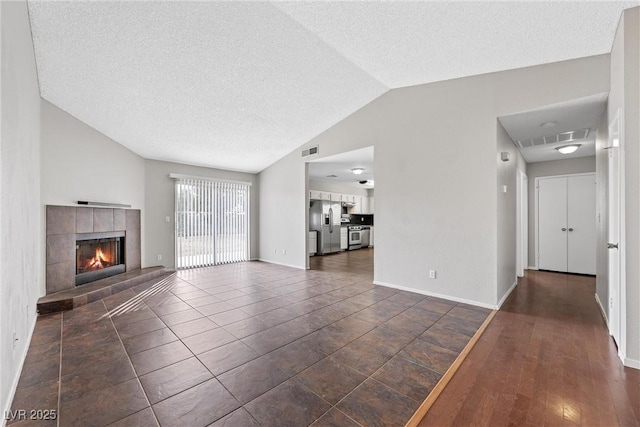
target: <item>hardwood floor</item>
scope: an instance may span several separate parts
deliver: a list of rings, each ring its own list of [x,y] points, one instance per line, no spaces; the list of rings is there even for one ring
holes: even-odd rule
[[[590,277],[544,272],[529,271],[497,314],[456,374],[421,422],[420,426],[553,426],[572,425],[595,426],[640,426],[640,371],[623,367],[616,354],[616,347],[607,332],[605,323],[594,300],[595,279]]]

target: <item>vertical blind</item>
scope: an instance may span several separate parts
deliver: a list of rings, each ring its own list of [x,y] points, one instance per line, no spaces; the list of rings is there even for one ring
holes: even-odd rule
[[[249,204],[250,184],[182,178],[176,180],[175,196],[176,206],[176,268],[182,269],[245,261],[249,259]]]

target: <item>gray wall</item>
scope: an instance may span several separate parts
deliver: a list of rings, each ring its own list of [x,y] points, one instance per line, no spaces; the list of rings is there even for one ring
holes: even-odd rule
[[[42,100],[42,204],[59,205],[76,205],[78,200],[85,200],[129,204],[135,209],[143,209],[145,201],[144,159],[128,149],[49,102]]]
[[[638,191],[640,187],[640,122],[638,118],[640,114],[640,6],[624,11],[617,31],[611,55],[611,77],[608,110],[608,121],[610,124],[619,110],[623,116],[624,130],[620,151],[624,151],[625,206],[624,242],[620,242],[625,252],[623,267],[626,275],[626,345],[621,346],[620,350],[627,364],[640,368],[640,195]]]
[[[258,199],[259,191],[258,176],[254,174],[241,173],[153,160],[145,160],[145,179],[146,201],[143,216],[148,232],[143,237],[149,250],[143,254],[143,265],[162,265],[173,268],[175,264],[175,234],[174,230],[175,194],[175,180],[168,177],[170,173],[176,173],[197,176],[248,182],[252,182],[250,205],[251,222],[250,226],[251,240],[251,259],[257,258],[259,251],[258,242],[259,236],[258,227],[259,205]],[[157,254],[162,254],[162,261],[157,261]],[[169,223],[164,219],[168,216],[171,218]]]
[[[528,211],[529,219],[528,248],[529,267],[537,267],[535,253],[535,178],[558,175],[596,172],[596,161],[595,156],[589,156],[583,157],[559,160],[531,163],[527,164],[526,172],[528,180]]]
[[[367,105],[312,140],[302,148],[318,144],[323,157],[373,145],[375,150],[376,197],[375,201],[376,223],[375,282],[492,306],[498,303],[498,267],[496,167],[497,117],[607,91],[609,83],[609,56],[603,55],[587,58],[392,90]],[[305,268],[306,203],[305,166],[299,150],[295,151],[261,172],[260,257],[268,261]],[[428,279],[428,269],[437,269],[438,279]],[[273,249],[287,249],[286,255],[279,251]]]
[[[44,294],[43,261],[39,244],[43,233],[41,226],[40,209],[40,100],[26,1],[4,2],[0,4],[1,52],[1,106],[0,177],[0,292],[0,410],[7,410],[20,373],[20,368],[27,351],[36,316],[35,306],[38,297]],[[13,333],[17,339],[14,347]]]

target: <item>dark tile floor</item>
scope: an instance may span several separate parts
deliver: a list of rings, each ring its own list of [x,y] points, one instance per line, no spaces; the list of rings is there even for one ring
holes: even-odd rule
[[[384,287],[372,285],[373,249],[312,258],[312,270],[306,271],[257,262],[251,262],[185,271],[156,284],[150,282],[71,311],[39,317],[12,407],[13,410],[57,410],[57,421],[9,420],[13,427],[30,425],[89,426],[271,426],[397,426],[405,424],[488,315],[489,310]]]

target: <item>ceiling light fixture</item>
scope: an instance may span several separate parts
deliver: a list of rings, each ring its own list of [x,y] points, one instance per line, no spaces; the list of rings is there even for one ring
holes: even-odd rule
[[[567,145],[559,147],[554,148],[562,154],[570,154],[576,151],[581,145],[582,144],[570,144],[572,145]]]
[[[548,121],[550,122],[545,122],[540,125],[540,127],[545,128],[551,128],[556,126],[558,124],[554,121]]]
[[[364,171],[364,169],[362,168],[353,168],[351,170],[353,174],[358,175],[362,174]]]

